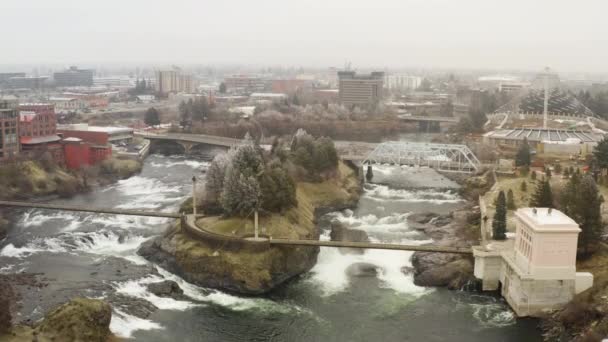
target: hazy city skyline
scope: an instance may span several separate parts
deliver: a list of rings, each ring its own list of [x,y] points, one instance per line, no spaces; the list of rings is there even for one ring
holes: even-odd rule
[[[569,2],[515,0],[507,2],[470,0],[457,2],[444,0],[410,1],[311,1],[296,3],[275,0],[259,1],[204,2],[187,0],[161,3],[110,0],[103,2],[20,0],[8,0],[3,2],[0,27],[5,33],[3,55],[0,64],[54,63],[59,64],[95,63],[218,64],[307,66],[343,66],[346,60],[360,68],[390,68],[413,67],[435,68],[516,69],[535,70],[547,65],[561,71],[608,71],[605,61],[608,56],[608,29],[601,24],[608,5],[599,0],[582,1],[574,6]]]

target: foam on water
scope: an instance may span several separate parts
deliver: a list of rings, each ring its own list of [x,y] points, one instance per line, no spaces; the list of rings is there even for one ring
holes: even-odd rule
[[[176,162],[171,161],[162,163],[152,162],[149,164],[153,167],[160,168],[168,168],[178,166],[187,166],[192,168],[193,169],[205,169],[208,167],[209,163],[204,161],[188,160],[184,160],[182,161],[174,161]]]
[[[197,305],[187,301],[179,301],[172,298],[163,297],[159,297],[148,291],[147,286],[148,284],[163,281],[164,279],[158,276],[149,276],[144,278],[136,280],[131,280],[123,282],[118,282],[114,284],[117,293],[118,293],[146,300],[150,302],[160,309],[169,310],[177,310],[182,311]]]
[[[448,203],[457,203],[464,200],[455,192],[428,190],[416,190],[394,189],[388,187],[388,186],[376,184],[367,184],[363,197],[378,201],[405,202],[410,202],[414,203],[421,202],[428,202],[437,204]]]
[[[63,246],[63,242],[59,239],[55,238],[45,238],[47,239],[36,238],[29,243],[21,247],[17,247],[11,243],[5,246],[0,252],[0,256],[10,257],[17,258],[23,258],[29,256],[33,254],[42,252],[57,253],[67,252],[67,249]]]
[[[414,252],[369,249],[360,254],[342,254],[339,249],[322,247],[316,265],[311,271],[313,281],[322,285],[325,295],[330,295],[344,290],[349,286],[350,278],[346,270],[354,263],[367,263],[375,265],[378,270],[378,277],[382,286],[403,294],[420,295],[430,292],[425,288],[414,285],[412,275],[406,274],[401,270],[405,267],[411,267],[410,258]],[[385,242],[412,245],[419,245],[433,243],[431,239],[426,238],[422,233],[411,229],[408,224],[407,218],[411,213],[395,213],[385,216],[379,216],[372,214],[357,217],[351,209],[329,214],[331,218],[338,221],[348,227],[365,231],[372,242]],[[420,191],[394,190],[386,186],[373,184],[366,187],[363,197],[381,199],[386,201],[429,202],[443,201],[456,202],[461,200],[458,195],[449,193],[433,191]],[[329,230],[321,234],[321,239],[329,240]]]
[[[171,219],[167,218],[157,217],[139,217],[120,215],[99,215],[92,217],[90,221],[93,223],[102,225],[109,228],[116,228],[129,230],[136,229],[140,229],[145,230],[149,229],[154,226],[156,226],[170,222]]]
[[[117,256],[124,255],[129,255],[139,247],[147,238],[140,236],[122,236],[110,231],[101,231],[97,232],[80,232],[66,233],[55,237],[45,238],[37,238],[20,247],[16,247],[12,243],[5,246],[0,252],[0,256],[19,258],[23,258],[33,254],[45,252],[50,253],[65,253],[84,252],[92,254]]]
[[[141,176],[134,176],[127,179],[118,181],[116,188],[124,195],[129,196],[151,195],[161,193],[181,193],[181,185],[174,185],[172,186],[162,182],[158,179],[154,179]]]
[[[357,263],[369,263],[377,266],[379,270],[378,279],[381,280],[383,287],[390,288],[397,292],[415,295],[421,295],[430,291],[425,288],[414,285],[411,275],[407,275],[402,272],[402,267],[411,266],[409,259],[414,252],[401,251],[379,250],[365,250],[363,254],[342,254],[338,248],[321,247],[317,263],[311,271],[313,281],[322,285],[323,294],[327,296],[335,294],[344,290],[349,286],[350,279],[347,270],[350,265]],[[325,232],[321,238],[325,240],[329,240],[329,232]],[[406,243],[411,243],[414,241],[407,241]]]
[[[248,298],[231,295],[214,289],[204,289],[197,286],[186,281],[180,277],[165,270],[158,266],[157,267],[158,272],[166,279],[171,280],[176,282],[184,292],[185,295],[198,301],[222,306],[230,309],[234,311],[251,311],[259,313],[306,313],[312,315],[312,312],[292,304],[280,303],[264,298]]]
[[[159,330],[164,328],[161,325],[152,321],[136,317],[123,312],[117,309],[114,309],[113,312],[110,325],[110,330],[119,337],[126,338],[131,338],[133,333],[138,330]]]
[[[74,249],[92,254],[109,255],[113,255],[128,254],[128,253],[136,250],[147,238],[140,236],[128,236],[122,237],[112,232],[94,232],[86,233],[76,232],[73,234],[76,245]]]
[[[66,226],[61,230],[66,231],[72,231],[80,227],[83,221],[80,217],[72,213],[66,212],[49,212],[49,211],[34,209],[36,210],[30,210],[24,213],[21,219],[21,225],[27,228],[32,227],[39,227],[52,221],[64,222],[68,222]]]

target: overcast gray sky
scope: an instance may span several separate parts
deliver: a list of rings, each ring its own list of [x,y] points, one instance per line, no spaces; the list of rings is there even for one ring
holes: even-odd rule
[[[290,66],[342,66],[347,59],[360,68],[371,67],[517,68],[535,70],[547,65],[562,71],[608,71],[608,0],[384,0],[173,0],[169,1],[147,0],[0,0],[0,29],[3,46],[0,53],[0,64],[27,63],[176,63],[277,65]]]

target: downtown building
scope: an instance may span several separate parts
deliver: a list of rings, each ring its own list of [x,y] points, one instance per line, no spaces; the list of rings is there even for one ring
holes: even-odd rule
[[[55,109],[55,105],[48,103],[25,103],[19,105],[19,137],[22,153],[33,159],[38,159],[44,154],[48,152],[54,161],[63,164],[64,160],[63,148],[61,144],[61,137],[58,136],[56,131],[57,123]]]
[[[162,95],[167,95],[171,93],[193,93],[195,90],[195,83],[192,74],[183,73],[178,67],[171,70],[156,70],[155,90]]]
[[[56,86],[61,87],[66,87],[85,86],[89,87],[93,85],[93,75],[94,73],[92,69],[79,69],[75,66],[71,66],[70,68],[64,71],[60,72],[55,72],[53,75],[54,82]]]
[[[357,75],[355,71],[338,71],[339,85],[339,97],[340,103],[346,106],[375,106],[382,99],[384,83],[384,72],[375,72],[365,75]]]
[[[20,151],[19,134],[19,116],[18,101],[16,97],[12,96],[6,96],[4,97],[0,97],[0,161],[10,160],[18,157]]]
[[[260,93],[265,91],[266,87],[266,83],[264,79],[258,76],[252,75],[233,75],[229,77],[225,77],[224,82],[227,92],[234,94],[243,94]],[[277,87],[287,87],[287,85],[277,83]]]

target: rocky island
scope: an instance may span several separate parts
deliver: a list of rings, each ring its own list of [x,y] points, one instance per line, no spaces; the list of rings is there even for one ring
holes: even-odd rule
[[[224,155],[217,156],[207,172],[207,182],[196,206],[206,214],[196,221],[196,225],[206,234],[206,238],[195,237],[178,224],[171,227],[161,236],[145,243],[139,250],[139,254],[187,280],[200,286],[215,288],[235,293],[253,295],[265,293],[288,280],[309,270],[315,265],[319,247],[302,247],[272,246],[244,243],[241,238],[251,236],[254,230],[252,213],[257,208],[260,212],[260,225],[262,234],[268,238],[318,239],[320,234],[314,222],[319,216],[328,212],[356,206],[361,190],[361,185],[358,172],[338,160],[333,143],[328,139],[315,139],[304,133],[299,133],[288,151],[277,143],[268,154],[251,143],[240,147]]]

